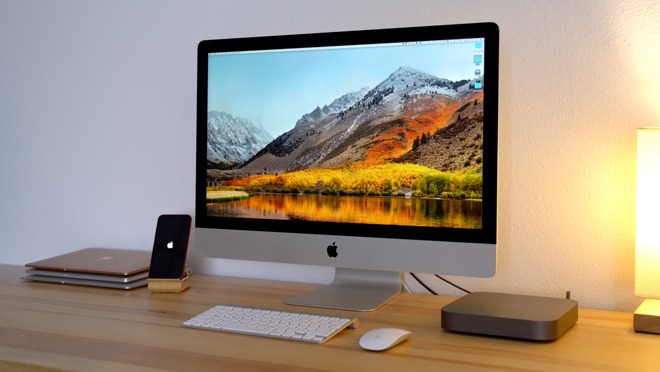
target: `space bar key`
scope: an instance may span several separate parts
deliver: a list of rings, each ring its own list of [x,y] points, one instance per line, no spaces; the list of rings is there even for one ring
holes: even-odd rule
[[[261,335],[267,335],[269,334],[269,330],[262,328],[251,327],[241,326],[222,326],[221,329],[228,332],[233,332],[246,334]]]

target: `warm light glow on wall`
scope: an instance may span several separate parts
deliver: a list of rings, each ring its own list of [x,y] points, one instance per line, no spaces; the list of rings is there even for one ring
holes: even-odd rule
[[[642,93],[638,96],[646,102],[642,104],[648,108],[647,115],[656,115],[653,119],[657,118],[660,99],[660,90],[656,89],[660,81],[660,69],[649,67],[649,61],[657,61],[660,57],[660,27],[658,27],[658,20],[660,16],[660,3],[656,0],[637,0],[634,7],[628,2],[611,3],[608,7],[611,11],[610,18],[613,22],[614,38],[620,41],[621,49],[617,54],[625,59],[630,70],[627,76],[634,76],[637,80],[636,86]]]
[[[646,297],[660,298],[660,128],[639,128],[637,134],[637,172],[636,237],[636,253],[635,292],[637,296]]]

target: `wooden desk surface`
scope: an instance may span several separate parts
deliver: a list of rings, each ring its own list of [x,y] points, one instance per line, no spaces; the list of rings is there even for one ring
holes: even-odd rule
[[[103,370],[182,370],[191,371],[214,370],[328,370],[339,371],[362,370],[388,371],[393,370],[421,371],[426,370],[606,370],[659,370],[660,335],[634,333],[631,313],[580,309],[578,323],[556,342],[543,343],[449,333],[440,328],[440,307],[451,301],[451,297],[416,294],[403,294],[377,312],[358,313],[287,306],[281,301],[315,286],[311,285],[195,275],[191,276],[191,288],[180,294],[152,293],[146,288],[127,291],[30,282],[19,279],[25,270],[21,266],[0,265],[0,370],[35,370],[39,366],[72,370],[98,371]],[[181,322],[219,303],[344,315],[358,315],[360,328],[345,330],[323,345],[183,328]],[[411,339],[385,352],[366,352],[358,346],[359,337],[368,330],[385,326],[403,328],[415,332]]]

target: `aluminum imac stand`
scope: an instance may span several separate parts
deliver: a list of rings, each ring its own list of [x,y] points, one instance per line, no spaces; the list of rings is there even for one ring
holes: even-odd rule
[[[286,300],[285,304],[354,311],[374,311],[398,295],[401,291],[401,274],[397,272],[335,268],[335,277],[332,283],[317,289]]]

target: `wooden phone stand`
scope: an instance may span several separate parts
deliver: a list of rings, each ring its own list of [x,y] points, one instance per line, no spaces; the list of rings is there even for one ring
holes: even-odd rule
[[[188,275],[187,275],[180,279],[168,279],[152,278],[148,278],[148,289],[154,292],[168,292],[173,293],[182,292],[190,286],[187,281]]]

